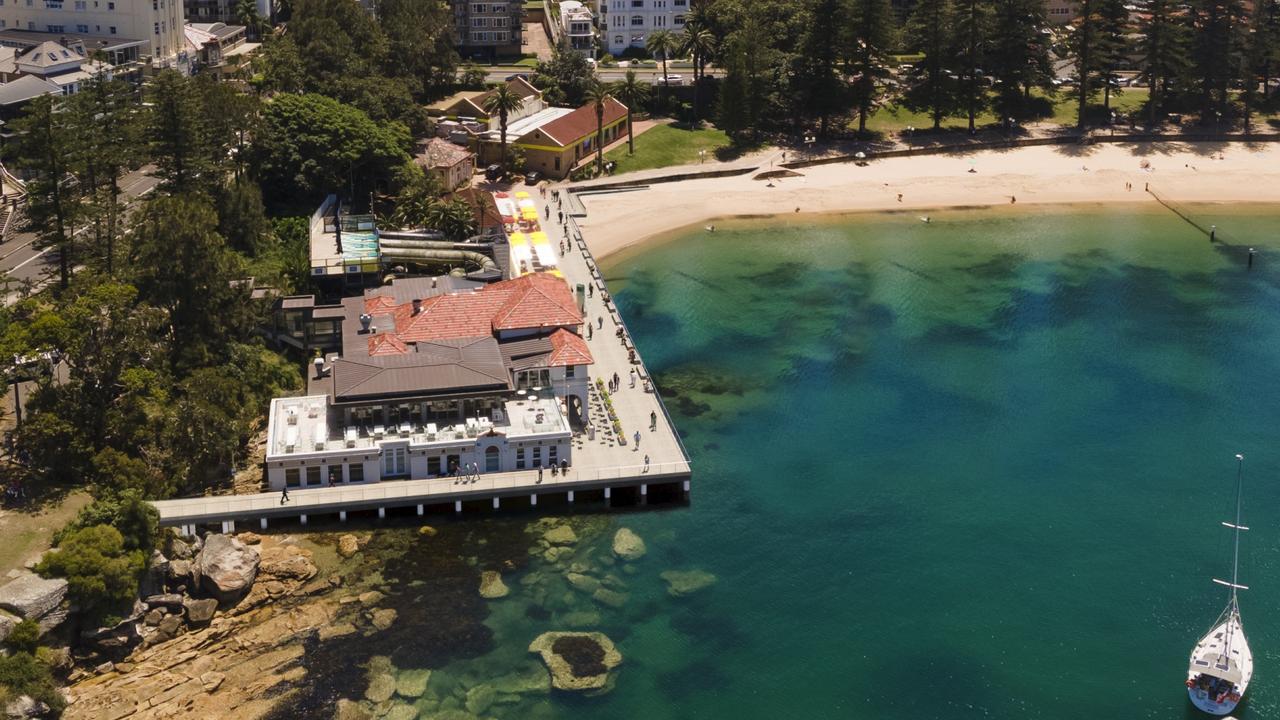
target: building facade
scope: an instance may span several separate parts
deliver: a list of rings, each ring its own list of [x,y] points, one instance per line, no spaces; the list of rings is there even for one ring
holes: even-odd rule
[[[578,0],[564,0],[560,4],[560,19],[564,37],[568,42],[570,47],[590,58],[594,58],[597,47],[595,21],[591,10]]]
[[[523,0],[505,0],[482,2],[470,0],[452,0],[454,19],[455,41],[459,53],[464,59],[491,60],[500,57],[513,57],[522,54],[522,28]]]
[[[268,485],[275,490],[434,477],[457,473],[514,471],[571,464],[573,428],[582,426],[589,389],[588,368],[595,361],[578,331],[584,319],[574,296],[563,279],[549,273],[536,273],[487,285],[453,278],[408,278],[342,301],[341,354],[318,367],[306,397],[275,398],[271,404],[265,465]]]
[[[162,67],[181,66],[185,63],[184,12],[181,0],[8,0],[0,9],[0,29],[12,29],[46,33],[56,37],[64,33],[141,41],[143,55],[149,57],[152,65]]]
[[[600,33],[604,50],[613,55],[619,55],[631,48],[643,49],[649,35],[656,30],[665,30],[675,33],[683,33],[690,0],[599,0],[601,22]]]

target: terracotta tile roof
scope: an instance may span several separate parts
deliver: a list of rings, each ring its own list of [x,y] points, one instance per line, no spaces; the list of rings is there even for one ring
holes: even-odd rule
[[[488,289],[495,289],[499,286],[508,286],[511,293],[508,299],[493,317],[493,330],[532,329],[581,324],[583,319],[568,284],[562,279],[543,273],[531,273],[512,280],[497,283]]]
[[[561,147],[572,145],[597,130],[597,121],[594,105],[585,105],[538,128]],[[605,104],[602,124],[606,126],[626,116],[627,107],[611,96]]]
[[[385,333],[370,336],[368,340],[368,355],[371,357],[404,354],[408,352],[408,346],[393,334]]]
[[[375,296],[366,298],[364,304],[364,312],[372,316],[382,315],[393,311],[396,306],[396,302],[391,297],[383,295],[377,295]]]
[[[553,332],[549,337],[552,348],[546,364],[551,367],[574,365],[587,365],[595,363],[586,341],[580,336],[563,328]]]
[[[490,292],[487,287],[484,291],[435,296],[421,301],[421,309],[417,316],[413,314],[412,303],[400,304],[392,314],[397,334],[404,342],[418,342],[466,337],[492,336],[492,317],[506,299],[506,294]]]
[[[419,164],[429,169],[440,167],[452,167],[469,159],[472,153],[465,148],[440,138],[431,138],[425,145],[415,159]]]

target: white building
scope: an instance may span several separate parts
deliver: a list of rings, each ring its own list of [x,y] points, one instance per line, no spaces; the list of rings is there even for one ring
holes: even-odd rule
[[[594,58],[597,45],[593,12],[577,0],[563,0],[560,4],[560,17],[565,39],[569,42],[571,48],[580,52],[590,58]]]
[[[608,54],[619,55],[629,47],[644,48],[647,37],[655,30],[665,30],[678,34],[684,31],[686,16],[689,10],[689,0],[598,0],[601,13],[601,28],[602,46]]]
[[[181,0],[5,0],[0,6],[0,28],[46,33],[57,43],[59,34],[74,34],[112,39],[130,39],[143,42],[142,54],[149,57],[154,66],[175,66],[185,59],[184,14]]]
[[[272,400],[265,463],[269,486],[275,490],[434,477],[473,467],[484,473],[504,472],[571,463],[573,427],[582,425],[589,390],[587,369],[594,362],[585,341],[577,334],[584,318],[565,280],[549,273],[536,273],[487,285],[454,278],[409,278],[346,300],[333,309],[341,316],[342,353],[310,382],[310,395]]]

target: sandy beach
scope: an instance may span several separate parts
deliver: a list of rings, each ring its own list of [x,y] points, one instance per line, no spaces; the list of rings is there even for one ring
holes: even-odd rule
[[[740,176],[655,184],[644,190],[582,196],[589,215],[579,223],[597,259],[687,226],[712,223],[719,218],[789,214],[985,206],[1022,207],[1048,203],[1157,202],[1143,188],[1147,185],[1173,203],[1280,203],[1280,143],[1145,143],[1132,145],[1050,146],[878,160],[861,167],[849,162],[798,169],[799,176],[770,181],[753,179],[755,172]],[[781,161],[780,153],[764,157],[759,173],[770,169],[770,157]]]

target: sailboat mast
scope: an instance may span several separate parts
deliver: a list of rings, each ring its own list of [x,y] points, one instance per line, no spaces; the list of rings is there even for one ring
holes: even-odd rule
[[[1233,530],[1234,534],[1233,566],[1232,581],[1232,601],[1235,605],[1237,598],[1239,549],[1240,545],[1240,533],[1242,509],[1242,487],[1243,455],[1237,454],[1238,465],[1235,521]]]

